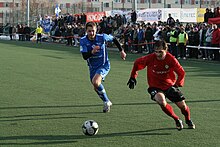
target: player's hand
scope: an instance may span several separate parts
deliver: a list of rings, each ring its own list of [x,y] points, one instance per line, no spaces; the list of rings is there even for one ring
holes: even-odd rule
[[[180,92],[178,91],[180,91],[178,86],[176,85],[174,85],[170,87],[167,91],[167,92],[175,95],[176,94]]]
[[[174,85],[172,86],[165,92],[169,94],[168,95],[172,97],[183,96],[181,92],[178,87],[179,86]]]
[[[95,46],[94,44],[92,52],[90,53],[94,54],[100,51],[100,46]]]
[[[123,49],[120,53],[121,58],[124,60],[125,60],[126,56],[126,54]]]
[[[178,88],[179,86],[175,84],[174,83],[173,87]]]
[[[127,81],[127,85],[128,85],[130,89],[134,89],[134,87],[137,83],[136,79],[131,77],[130,78],[128,82]]]
[[[174,84],[173,87],[178,88],[183,86],[181,85]]]

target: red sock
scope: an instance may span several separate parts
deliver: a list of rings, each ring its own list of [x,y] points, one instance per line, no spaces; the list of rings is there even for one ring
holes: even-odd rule
[[[188,106],[186,106],[186,109],[181,109],[182,114],[185,116],[185,120],[190,120],[190,110]]]
[[[167,104],[166,107],[161,106],[162,110],[169,116],[173,118],[174,120],[178,120],[179,118],[174,112],[172,106],[169,104]]]

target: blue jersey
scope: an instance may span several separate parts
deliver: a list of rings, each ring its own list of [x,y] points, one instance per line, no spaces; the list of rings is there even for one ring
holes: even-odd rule
[[[108,54],[106,48],[106,42],[109,41],[113,41],[113,37],[112,35],[102,34],[96,34],[96,36],[94,40],[93,41],[89,40],[87,36],[82,37],[80,40],[80,51],[81,53],[86,52],[91,52],[94,46],[98,46],[100,47],[100,51],[96,53],[89,58],[87,60],[88,65],[90,69],[100,68],[98,67],[105,65],[106,62],[109,62]]]

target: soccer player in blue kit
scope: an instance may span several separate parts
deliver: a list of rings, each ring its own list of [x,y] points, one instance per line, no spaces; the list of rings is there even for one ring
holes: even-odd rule
[[[112,104],[108,97],[106,93],[106,91],[102,83],[110,70],[110,62],[108,57],[108,53],[106,47],[106,42],[110,41],[111,42],[113,41],[119,50],[120,51],[120,55],[123,60],[125,60],[126,56],[126,54],[117,39],[112,36],[113,35],[101,34],[96,34],[97,28],[96,23],[92,22],[88,22],[86,25],[86,35],[80,39],[80,51],[82,54],[84,60],[87,60],[87,63],[89,67],[90,75],[90,79],[95,91],[102,100],[104,102],[103,111],[105,113],[110,111],[110,106],[111,108]]]

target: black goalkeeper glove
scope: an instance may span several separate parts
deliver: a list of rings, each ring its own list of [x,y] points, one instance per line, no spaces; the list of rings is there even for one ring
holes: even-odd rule
[[[128,85],[130,89],[134,89],[134,87],[137,83],[136,79],[131,77],[127,83],[127,85]]]

